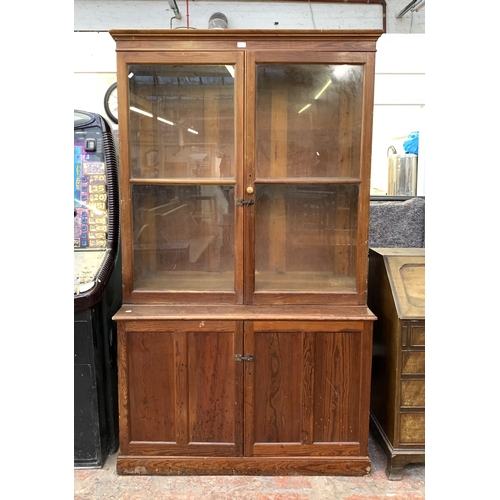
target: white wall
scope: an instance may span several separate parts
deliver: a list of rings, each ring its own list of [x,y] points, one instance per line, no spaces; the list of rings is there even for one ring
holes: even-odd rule
[[[411,132],[419,131],[419,150],[418,161],[417,194],[425,195],[425,141],[426,137],[425,120],[425,35],[383,34],[377,44],[375,86],[375,100],[373,126],[371,189],[372,194],[387,194],[387,173],[388,169],[387,150],[392,144],[396,149],[398,154],[404,154],[403,143]]]
[[[182,19],[173,19],[173,14],[166,1],[148,0],[120,0],[118,9],[116,0],[97,1],[93,0],[75,0],[75,29],[148,28],[174,28],[186,27],[206,30],[211,15],[216,12],[222,12],[227,16],[229,29],[333,29],[343,27],[347,29],[382,28],[382,5],[372,4],[368,9],[358,4],[337,4],[298,2],[249,2],[189,0],[189,2],[179,0],[177,3]]]
[[[185,27],[207,29],[210,16],[215,12],[223,12],[228,20],[228,29],[382,29],[383,25],[383,9],[381,3],[369,2],[362,4],[344,2],[340,3],[332,3],[300,1],[288,2],[272,1],[262,2],[250,0],[242,1],[176,0],[182,19],[172,19],[173,15],[166,0],[74,0],[74,30],[106,30],[118,28],[174,28]],[[408,4],[411,0],[386,0],[386,33],[423,33],[425,29],[425,9],[413,13],[409,12],[399,19],[395,15]]]
[[[89,32],[85,33],[75,32],[73,36],[73,53],[79,56],[72,59],[74,66],[73,103],[74,109],[86,110],[98,113],[107,118],[104,108],[104,95],[109,86],[116,81],[116,62],[115,43],[109,33],[103,32]]]

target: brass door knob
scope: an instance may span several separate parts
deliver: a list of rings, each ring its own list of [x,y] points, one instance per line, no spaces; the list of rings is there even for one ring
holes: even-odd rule
[[[254,188],[250,186],[246,188],[247,195],[248,194],[253,194],[254,192]]]

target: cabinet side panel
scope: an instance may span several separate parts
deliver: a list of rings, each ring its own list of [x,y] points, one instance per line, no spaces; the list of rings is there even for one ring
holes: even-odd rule
[[[173,359],[173,348],[172,335],[167,333],[151,332],[130,332],[128,336],[128,377],[133,383],[129,384],[129,403],[130,437],[131,441],[152,441],[175,442],[175,410],[174,397],[175,393],[173,364],[167,361]]]
[[[359,406],[361,369],[360,365],[361,355],[361,332],[339,332],[335,333],[319,332],[316,335],[315,360],[314,400],[315,427],[314,432],[314,442],[346,442],[359,441]]]
[[[374,324],[373,331],[373,356],[372,361],[371,410],[387,437],[394,443],[397,439],[397,429],[398,422],[396,417],[399,405],[399,394],[398,390],[400,385],[399,362],[401,347],[401,323],[398,317],[386,269],[382,258],[372,250],[370,256],[370,276],[369,280],[370,288],[368,300],[368,305],[378,319]]]

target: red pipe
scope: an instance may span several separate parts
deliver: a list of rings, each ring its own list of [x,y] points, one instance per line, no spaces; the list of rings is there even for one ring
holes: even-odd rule
[[[190,0],[186,0],[186,26],[189,30],[189,14],[188,1]]]

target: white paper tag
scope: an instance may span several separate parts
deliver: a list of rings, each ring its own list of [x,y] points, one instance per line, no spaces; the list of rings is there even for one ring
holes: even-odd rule
[[[237,47],[240,48],[246,48],[246,42],[237,42]]]

